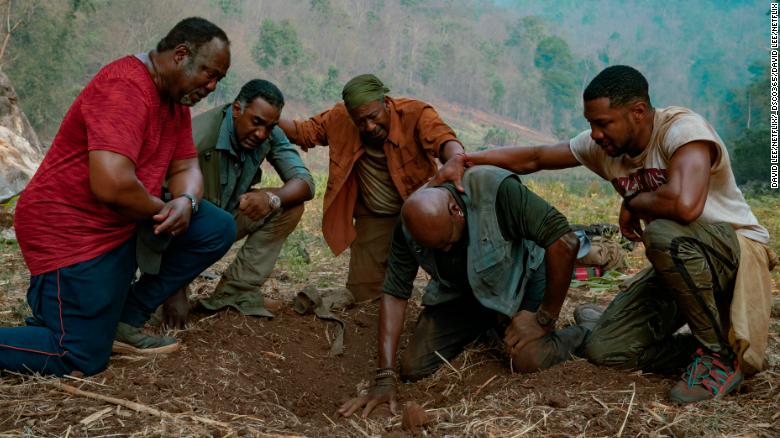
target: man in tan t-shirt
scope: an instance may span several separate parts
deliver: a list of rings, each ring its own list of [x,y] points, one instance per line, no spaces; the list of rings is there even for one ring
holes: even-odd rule
[[[454,180],[459,186],[464,164],[493,164],[522,173],[584,165],[612,184],[623,198],[619,216],[620,231],[629,239],[643,241],[651,266],[631,278],[603,314],[589,306],[575,311],[575,319],[590,325],[591,331],[581,350],[593,363],[658,372],[676,371],[693,358],[679,383],[671,390],[671,399],[683,403],[720,397],[736,389],[743,380],[743,373],[753,373],[766,367],[765,353],[771,304],[771,279],[769,275],[774,256],[766,246],[770,237],[752,213],[734,179],[727,150],[718,134],[701,116],[685,108],[654,109],[650,102],[647,82],[640,72],[628,66],[611,66],[595,77],[583,93],[584,115],[592,127],[564,144],[523,148],[500,148],[452,158],[434,181]],[[691,335],[674,335],[686,322],[692,331]]]

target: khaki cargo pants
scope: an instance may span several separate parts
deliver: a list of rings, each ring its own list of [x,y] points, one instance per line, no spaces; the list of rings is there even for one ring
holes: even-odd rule
[[[357,202],[355,209],[354,218],[357,235],[350,247],[350,256],[348,277],[346,286],[352,293],[356,302],[373,300],[382,296],[382,286],[388,262],[388,257],[394,228],[398,219],[398,215],[377,215],[366,208],[362,202]]]
[[[652,266],[628,280],[598,322],[584,344],[584,354],[591,362],[628,369],[640,369],[651,372],[675,372],[689,363],[692,354],[699,345],[714,352],[731,353],[727,338],[729,323],[729,311],[739,259],[739,246],[736,233],[728,223],[705,224],[694,222],[686,226],[670,220],[656,219],[646,226],[643,238],[646,249],[646,255]],[[693,334],[674,334],[687,322]]]
[[[223,274],[222,279],[211,297],[200,301],[204,307],[214,310],[227,306],[234,307],[245,315],[264,316],[273,316],[264,306],[264,301],[261,289],[274,267],[285,240],[298,224],[304,211],[302,204],[288,209],[278,210],[265,219],[254,221],[239,213],[235,219],[237,230],[237,240],[248,237],[234,260]]]

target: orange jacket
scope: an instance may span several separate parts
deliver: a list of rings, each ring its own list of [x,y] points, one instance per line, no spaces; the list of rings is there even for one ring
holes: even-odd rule
[[[295,132],[287,132],[290,141],[306,149],[318,145],[329,146],[329,175],[325,194],[322,227],[324,238],[336,256],[350,246],[356,235],[353,223],[353,214],[358,195],[358,184],[352,169],[357,160],[363,153],[359,132],[342,102],[331,108],[305,121],[295,120]],[[396,189],[404,199],[434,175],[437,169],[436,161],[441,145],[450,140],[457,140],[455,133],[438,115],[432,106],[424,102],[412,99],[385,97],[390,118],[389,134],[383,148],[387,157],[388,169]]]

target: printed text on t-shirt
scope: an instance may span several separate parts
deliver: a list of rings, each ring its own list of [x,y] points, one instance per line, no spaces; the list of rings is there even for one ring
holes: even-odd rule
[[[620,195],[624,197],[632,195],[636,193],[654,191],[667,182],[668,175],[666,169],[654,168],[643,168],[634,173],[624,176],[613,178],[611,182]]]

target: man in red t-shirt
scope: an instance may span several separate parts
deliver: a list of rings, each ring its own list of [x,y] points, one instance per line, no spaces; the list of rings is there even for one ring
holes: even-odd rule
[[[230,66],[229,39],[219,27],[201,18],[187,18],[176,25],[152,52],[123,57],[102,68],[72,103],[48,152],[17,204],[15,223],[19,244],[31,274],[28,301],[33,312],[25,327],[0,328],[0,369],[61,375],[77,371],[90,375],[105,369],[112,349],[140,353],[166,353],[179,347],[175,339],[144,334],[141,329],[152,311],[172,293],[218,259],[228,250],[235,237],[235,226],[230,215],[201,199],[203,186],[192,137],[189,107],[211,93]],[[142,276],[136,281],[136,251],[157,254],[156,263],[142,263]],[[170,199],[166,202],[161,189],[166,181]]]

